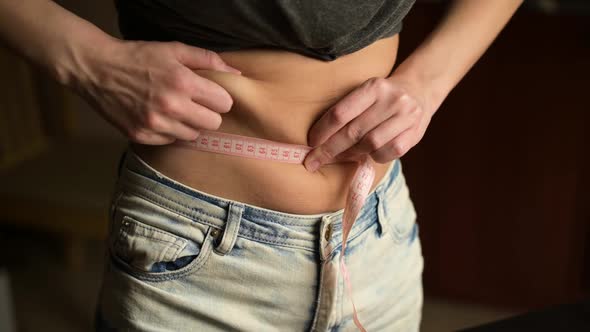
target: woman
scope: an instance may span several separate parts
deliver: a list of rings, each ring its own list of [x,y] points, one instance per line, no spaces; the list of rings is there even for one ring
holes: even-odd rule
[[[0,1],[0,36],[12,49],[49,72],[59,82],[75,90],[130,140],[112,201],[107,263],[97,311],[96,330],[315,331],[365,329],[372,331],[418,331],[422,304],[422,255],[417,233],[416,216],[398,159],[421,140],[432,117],[450,91],[487,48],[520,4],[520,0],[477,1],[456,0],[434,32],[401,64],[394,68],[402,19],[411,8],[413,0],[365,1],[362,6],[348,1],[270,2],[175,2],[173,6],[162,0],[118,1],[120,27],[127,40],[112,38],[91,24],[48,0]],[[301,164],[284,163],[202,151],[182,144],[214,131],[312,147]],[[343,247],[343,215],[351,182],[361,159],[370,163],[375,173],[366,199]],[[350,284],[345,280],[343,262],[348,266]]]

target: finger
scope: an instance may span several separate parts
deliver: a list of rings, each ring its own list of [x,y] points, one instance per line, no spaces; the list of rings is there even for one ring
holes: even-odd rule
[[[351,162],[357,162],[361,160],[362,155],[356,154],[352,154],[348,153],[345,151],[334,158],[330,161],[325,164],[331,164],[338,163]]]
[[[414,131],[413,128],[409,128],[391,140],[383,146],[370,154],[373,160],[378,163],[385,163],[401,157],[414,145],[410,143],[413,142]]]
[[[204,78],[194,73],[195,78],[193,81],[194,85],[191,89],[191,99],[197,103],[202,105],[211,110],[220,113],[224,113],[229,112],[233,104],[233,100],[229,93],[222,87],[214,81]]]
[[[175,119],[196,130],[204,129],[211,130],[217,130],[220,126],[222,122],[222,118],[220,114],[190,100],[185,100],[187,101],[180,106],[180,110],[178,114],[170,115]]]
[[[160,134],[153,132],[146,134],[145,139],[143,139],[143,142],[139,142],[142,144],[155,145],[165,145],[170,144],[176,141],[176,138],[165,135]]]
[[[102,114],[104,119],[110,123],[122,134],[131,141],[142,144],[153,145],[162,145],[169,144],[175,141],[175,138],[169,136],[156,133],[138,127],[138,125],[142,120],[133,114],[135,113],[122,111],[114,111],[106,112],[103,108],[96,106],[100,114]]]
[[[137,130],[133,135],[129,135],[130,140],[141,144],[152,145],[164,145],[172,143],[177,139],[166,135],[157,133],[152,131],[144,130]]]
[[[369,154],[379,149],[389,142],[393,138],[397,136],[415,124],[415,119],[411,116],[404,114],[397,113],[395,115],[382,122],[368,133],[355,145],[345,152],[352,154],[360,155],[364,154]]]
[[[311,164],[314,160],[320,162],[316,168],[329,163],[338,155],[356,144],[372,129],[381,123],[391,115],[387,108],[383,107],[377,102],[332,136],[325,142],[311,151],[306,158],[308,169],[312,169]]]
[[[198,129],[191,128],[183,123],[172,118],[156,113],[151,113],[146,120],[147,130],[155,132],[159,134],[168,136],[188,141],[196,139],[200,133]]]
[[[327,164],[346,162],[349,162],[358,161],[361,159],[362,155],[354,151],[355,146],[353,146],[337,155],[336,157],[326,163]]]
[[[177,59],[183,64],[192,69],[212,69],[220,71],[229,72],[237,74],[241,74],[241,71],[226,64],[218,54],[210,50],[205,49],[184,44],[176,41],[175,44]]]
[[[193,141],[197,139],[200,134],[200,131],[196,129],[190,127],[181,122],[176,121],[171,123],[171,127],[172,131],[171,133],[165,133],[178,139],[186,141]]]
[[[313,147],[323,144],[326,140],[355,118],[360,114],[373,105],[376,100],[376,94],[374,90],[367,87],[371,86],[366,82],[347,95],[325,112],[322,116],[312,127],[308,133],[308,142]]]

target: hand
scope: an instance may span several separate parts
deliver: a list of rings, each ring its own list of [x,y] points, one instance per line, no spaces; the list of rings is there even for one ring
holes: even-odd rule
[[[411,81],[404,80],[393,75],[387,78],[372,78],[366,81],[334,105],[313,125],[308,134],[309,143],[314,149],[308,153],[304,162],[306,169],[313,172],[324,164],[347,161],[358,161],[361,155],[369,154],[376,163],[386,163],[402,156],[422,139],[434,111],[428,108],[425,93]],[[317,161],[316,167],[312,164]]]
[[[108,49],[103,53],[84,58],[86,71],[77,77],[75,89],[99,112],[101,116],[116,127],[131,140],[142,144],[159,145],[173,143],[176,139],[193,140],[198,137],[200,129],[216,130],[221,124],[222,119],[220,113],[228,112],[234,102],[228,92],[216,83],[200,76],[190,69],[208,69],[240,74],[240,71],[225,64],[218,54],[211,51],[174,42],[118,41],[108,45]]]

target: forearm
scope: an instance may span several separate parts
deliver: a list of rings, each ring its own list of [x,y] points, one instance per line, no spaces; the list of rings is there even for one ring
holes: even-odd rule
[[[392,77],[418,84],[421,89],[425,89],[428,111],[434,113],[450,92],[485,51],[499,33],[522,2],[522,0],[496,0],[492,1],[476,0],[456,0],[451,6],[447,14],[436,28],[414,52],[392,73]]]
[[[49,0],[0,0],[0,41],[18,54],[47,71],[55,79],[64,85],[73,85],[87,69],[87,57],[97,56],[113,38],[89,22],[77,16]]]

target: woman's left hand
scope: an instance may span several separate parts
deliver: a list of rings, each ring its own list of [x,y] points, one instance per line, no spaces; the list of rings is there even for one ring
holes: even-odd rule
[[[315,148],[308,153],[304,162],[306,169],[313,172],[323,165],[333,163],[347,161],[358,161],[362,155],[369,154],[376,163],[385,163],[401,157],[421,140],[435,110],[430,110],[425,89],[417,86],[412,81],[400,79],[393,75],[387,78],[376,77],[369,79],[362,84],[335,104],[313,125],[308,134],[309,145]],[[317,160],[317,166],[312,165]]]

